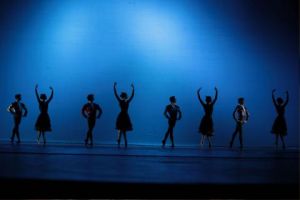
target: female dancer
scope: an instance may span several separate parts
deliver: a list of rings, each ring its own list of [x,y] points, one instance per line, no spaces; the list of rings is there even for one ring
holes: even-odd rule
[[[20,141],[19,130],[19,126],[21,122],[22,117],[26,117],[28,112],[26,107],[24,103],[21,102],[21,94],[16,94],[15,97],[15,102],[11,103],[7,110],[13,115],[14,119],[14,126],[12,131],[11,142],[12,144],[14,141],[14,137],[17,136],[17,142],[19,145]]]
[[[133,130],[131,121],[129,116],[128,113],[129,104],[132,100],[134,96],[134,86],[135,85],[131,84],[132,89],[132,93],[129,99],[127,93],[123,92],[120,95],[120,97],[118,96],[116,87],[117,83],[115,81],[114,86],[114,94],[119,103],[120,109],[121,107],[121,111],[119,114],[117,118],[116,124],[116,128],[118,131],[118,137],[117,142],[119,147],[120,145],[121,135],[123,135],[125,142],[125,147],[127,147],[127,139],[126,132],[129,131]]]
[[[199,127],[199,131],[202,135],[200,144],[202,147],[203,143],[204,145],[205,137],[207,137],[209,144],[209,148],[211,148],[211,138],[213,135],[214,130],[213,123],[212,115],[213,111],[213,108],[218,96],[218,91],[216,87],[215,88],[215,97],[213,101],[211,97],[212,96],[206,96],[206,103],[201,99],[200,92],[201,88],[197,90],[197,95],[200,102],[203,107],[205,114],[202,119]]]
[[[285,103],[281,97],[278,97],[275,101],[275,94],[274,94],[276,90],[274,89],[272,92],[272,97],[273,103],[276,109],[277,114],[278,114],[274,122],[272,127],[272,131],[271,131],[276,137],[275,144],[277,148],[278,144],[278,139],[279,135],[282,142],[282,148],[284,149],[285,147],[284,136],[288,135],[287,134],[287,126],[286,121],[284,116],[285,112],[285,108],[289,101],[289,94],[287,90],[286,93],[286,99]]]
[[[51,125],[50,118],[48,114],[48,106],[53,97],[54,92],[52,87],[50,87],[51,93],[50,97],[47,101],[47,97],[44,93],[39,95],[38,92],[38,85],[36,85],[35,88],[35,92],[37,100],[39,104],[40,114],[37,119],[35,126],[35,128],[38,132],[38,136],[37,140],[38,144],[41,136],[42,134],[43,138],[44,144],[46,144],[45,132],[47,131],[51,131]]]
[[[100,106],[98,104],[94,103],[94,96],[93,94],[89,94],[87,97],[88,103],[87,103],[83,106],[81,111],[83,116],[87,119],[88,123],[88,131],[86,135],[85,144],[86,145],[88,144],[88,140],[90,140],[90,144],[92,147],[93,143],[93,130],[95,126],[96,120],[96,118],[100,118],[100,117],[102,114],[102,110]]]

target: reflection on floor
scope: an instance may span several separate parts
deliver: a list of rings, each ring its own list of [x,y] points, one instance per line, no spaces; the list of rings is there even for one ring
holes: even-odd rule
[[[19,186],[23,189],[28,182],[41,186],[46,185],[54,190],[62,186],[68,192],[67,188],[76,193],[74,189],[85,188],[88,184],[92,194],[95,187],[94,195],[98,192],[105,194],[105,190],[99,190],[99,187],[109,189],[115,188],[121,193],[125,186],[128,194],[130,184],[134,187],[135,194],[144,190],[151,194],[170,191],[173,195],[178,194],[186,195],[193,190],[198,191],[199,197],[205,195],[209,196],[213,190],[215,197],[222,194],[227,195],[242,195],[237,197],[244,197],[244,195],[264,195],[277,194],[276,197],[294,197],[298,195],[299,173],[299,150],[295,148],[289,148],[285,150],[270,148],[246,148],[242,151],[237,148],[217,147],[212,149],[193,147],[177,147],[173,149],[169,147],[162,148],[158,146],[130,146],[126,149],[110,145],[105,145],[89,147],[78,145],[47,144],[46,146],[34,144],[2,144],[0,146],[0,159],[1,167],[0,176],[2,183],[6,183],[6,188]],[[39,195],[48,194],[45,188],[39,188],[45,192]],[[266,186],[263,190],[261,186]]]

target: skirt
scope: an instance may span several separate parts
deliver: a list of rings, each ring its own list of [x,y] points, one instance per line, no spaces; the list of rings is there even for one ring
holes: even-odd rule
[[[117,118],[116,123],[116,129],[118,130],[125,131],[129,131],[133,130],[131,121],[129,116],[128,113],[124,112],[120,112]]]
[[[285,118],[281,116],[277,116],[273,124],[272,128],[271,133],[278,135],[285,136],[287,135],[287,126]]]
[[[48,114],[49,113],[41,113],[38,117],[36,122],[35,124],[35,128],[37,131],[41,131],[45,132],[48,131],[52,131],[51,127],[51,123],[50,118]]]
[[[212,117],[208,116],[204,116],[201,121],[200,124],[199,129],[199,133],[203,134],[201,135],[209,136],[213,136],[214,129],[213,126],[213,122]]]

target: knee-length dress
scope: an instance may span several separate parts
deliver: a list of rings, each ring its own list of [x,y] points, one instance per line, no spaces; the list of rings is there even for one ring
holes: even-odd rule
[[[206,136],[213,136],[214,128],[212,116],[213,110],[213,104],[203,104],[203,109],[204,107],[205,114],[201,120],[199,128],[199,133]]]
[[[285,106],[278,105],[274,106],[276,107],[277,114],[278,114],[273,124],[272,128],[271,133],[278,135],[286,136],[287,134],[287,126],[284,114],[285,114]]]
[[[119,103],[121,110],[121,111],[118,116],[116,122],[116,129],[118,130],[125,131],[129,131],[133,130],[132,124],[128,113],[129,103],[129,101],[124,100],[120,100]]]
[[[39,105],[40,113],[35,124],[35,128],[37,131],[41,131],[45,132],[48,131],[52,131],[51,125],[51,121],[48,112],[48,106],[49,102],[45,101],[39,101]]]

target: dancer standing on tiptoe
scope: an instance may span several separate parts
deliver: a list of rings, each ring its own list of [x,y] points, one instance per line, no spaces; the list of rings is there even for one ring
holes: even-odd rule
[[[174,142],[174,138],[173,134],[174,128],[176,124],[176,121],[181,119],[182,115],[180,108],[177,104],[176,106],[176,100],[175,96],[172,96],[168,99],[170,100],[170,104],[166,106],[164,113],[164,115],[168,120],[168,128],[162,141],[162,144],[163,148],[169,135],[172,144],[171,147],[175,147]]]
[[[40,138],[42,134],[43,138],[44,144],[46,144],[46,141],[45,132],[50,131],[48,132],[52,131],[51,127],[51,123],[50,118],[48,112],[48,106],[52,99],[53,99],[54,91],[52,87],[50,87],[51,93],[51,94],[48,100],[46,94],[43,93],[39,95],[38,92],[38,85],[36,85],[35,90],[36,97],[38,102],[39,106],[40,113],[37,119],[35,126],[35,128],[38,132],[37,142],[39,145]]]
[[[7,110],[9,112],[13,115],[14,121],[14,126],[12,131],[11,142],[12,144],[14,141],[14,137],[17,136],[17,142],[18,144],[21,142],[19,134],[19,128],[21,121],[22,117],[26,117],[28,112],[26,107],[24,103],[21,102],[21,94],[16,94],[15,97],[15,102],[11,103]]]
[[[133,130],[132,125],[128,112],[129,105],[132,100],[133,99],[135,90],[134,91],[134,86],[135,85],[131,84],[132,89],[132,93],[129,99],[128,96],[126,92],[122,92],[119,97],[116,87],[117,83],[115,81],[114,86],[114,94],[119,103],[119,105],[121,109],[121,111],[118,116],[116,122],[116,128],[118,131],[118,135],[117,142],[119,147],[120,147],[121,137],[123,135],[125,142],[125,147],[127,147],[127,131],[131,131]]]
[[[215,96],[213,101],[211,97],[212,96],[206,96],[206,104],[201,98],[200,93],[201,87],[199,90],[198,88],[197,95],[199,100],[205,112],[205,114],[202,119],[199,127],[199,131],[202,135],[200,143],[201,147],[203,145],[206,137],[207,137],[209,143],[209,147],[210,149],[212,145],[211,142],[211,137],[213,136],[214,130],[212,115],[213,111],[214,103],[215,105],[218,95],[218,91],[216,87],[215,88]]]
[[[102,114],[102,110],[100,106],[98,104],[94,103],[94,96],[93,94],[89,94],[87,97],[88,103],[85,104],[82,108],[82,114],[86,119],[87,117],[88,125],[88,131],[86,135],[85,144],[86,145],[87,145],[89,140],[90,140],[90,144],[92,147],[93,143],[93,130],[95,126],[96,120],[96,118],[100,118],[100,117]]]
[[[276,92],[275,88],[272,92],[272,97],[273,103],[276,109],[277,115],[272,127],[272,131],[271,131],[276,137],[275,142],[276,148],[278,145],[278,138],[279,136],[282,142],[282,148],[285,149],[285,145],[284,138],[287,134],[287,126],[284,114],[285,114],[285,108],[289,101],[289,94],[287,90],[286,93],[286,99],[285,103],[284,100],[280,97],[279,96],[276,100],[275,97],[275,90]]]

